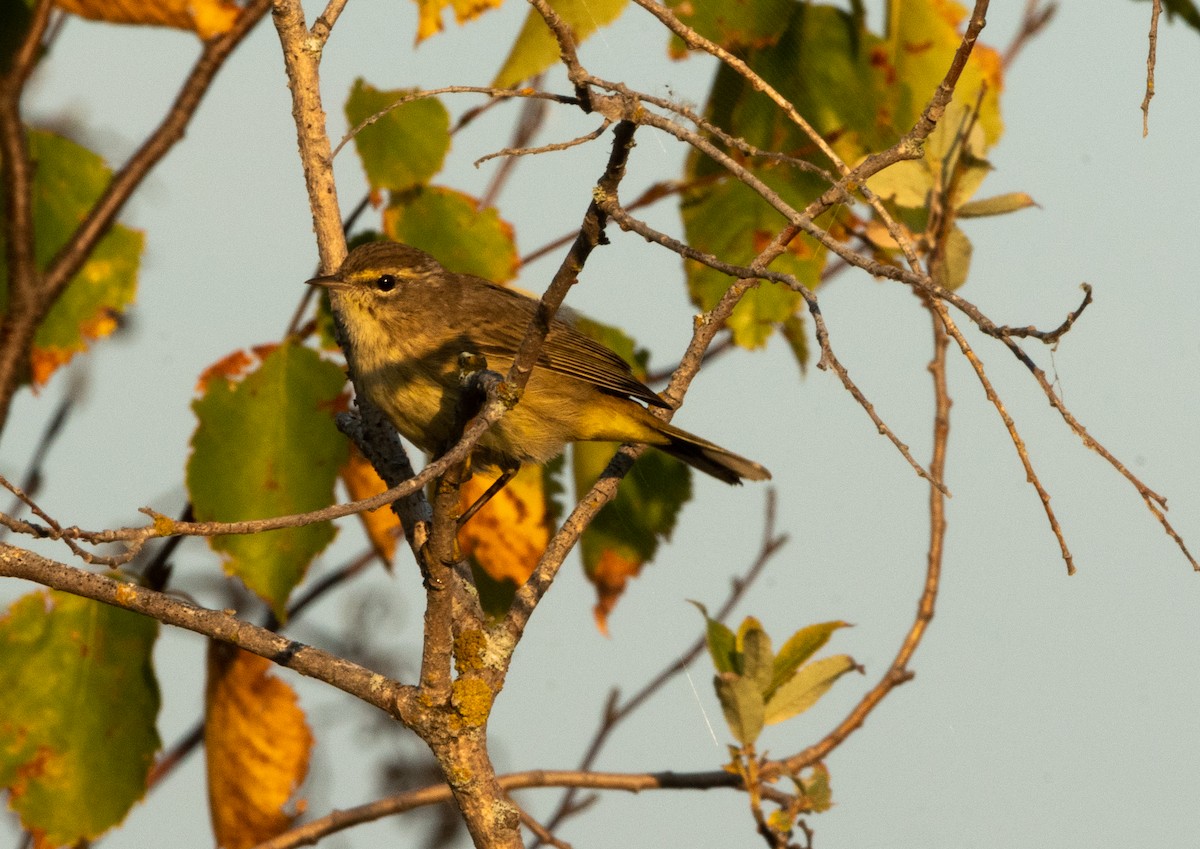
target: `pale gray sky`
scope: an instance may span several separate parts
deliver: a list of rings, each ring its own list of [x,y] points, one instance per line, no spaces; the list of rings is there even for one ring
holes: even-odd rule
[[[953,356],[949,536],[938,615],[911,668],[916,672],[829,761],[837,807],[810,820],[822,847],[1189,847],[1199,845],[1200,729],[1194,714],[1200,691],[1199,579],[1124,481],[1069,433],[1022,368],[996,344],[972,335],[1024,436],[1073,548],[1080,574],[1068,579],[1037,499],[996,416],[960,357]],[[1196,239],[1197,33],[1163,26],[1149,139],[1142,139],[1140,116],[1149,4],[1065,2],[1049,32],[1028,47],[1008,77],[1002,104],[1007,128],[982,195],[1023,189],[1042,206],[1007,218],[965,223],[976,249],[967,295],[999,323],[1053,325],[1078,304],[1080,281],[1094,284],[1096,302],[1055,353],[1029,346],[1091,432],[1171,501],[1173,522],[1200,553],[1200,450],[1197,446],[1200,296],[1189,251]],[[41,503],[62,521],[92,527],[134,521],[137,506],[178,509],[196,375],[230,350],[277,339],[316,260],[276,36],[266,21],[221,75],[184,142],[161,166],[125,218],[149,234],[132,335],[95,349],[90,396],[49,460]],[[847,677],[809,715],[767,731],[762,743],[778,756],[817,741],[885,670],[913,614],[925,567],[926,490],[831,375],[813,371],[802,382],[781,344],[762,352],[727,355],[699,378],[677,422],[767,464],[779,490],[780,527],[793,538],[736,614],[754,613],[778,640],[806,623],[838,618],[856,623],[831,643],[867,667],[867,678]],[[591,626],[591,587],[569,567],[533,621],[491,723],[500,770],[574,766],[613,684],[635,689],[700,632],[689,597],[715,605],[758,547],[765,489],[699,481],[674,537],[616,610],[606,639]],[[26,101],[34,120],[72,119],[89,130],[88,142],[119,162],[161,113],[198,48],[189,35],[70,22]],[[356,75],[380,87],[486,84],[525,11],[518,3],[411,51],[415,14],[408,4],[350,3],[326,52],[324,85],[334,133],[342,132],[341,102]],[[929,320],[899,287],[847,274],[820,295],[837,351],[882,415],[923,461],[930,451]],[[614,232],[614,247],[597,252],[570,303],[633,334],[666,366],[683,348],[692,321],[674,258]],[[742,795],[666,793],[610,796],[560,832],[576,848],[759,846]],[[724,760],[726,737],[704,664],[675,681],[617,734],[598,766],[607,770],[709,770]],[[317,815],[376,797],[373,757],[393,745],[349,698],[286,673],[320,730],[308,809]],[[500,201],[525,251],[576,226],[609,149],[604,143],[523,162]],[[662,61],[664,36],[635,10],[587,44],[583,57],[600,75],[701,103],[711,65]],[[412,671],[420,616],[418,578],[403,555],[393,578],[375,569],[361,585],[324,602],[298,635],[315,643],[369,595],[389,602],[369,627],[387,632],[392,671]],[[176,848],[212,845],[196,757],[103,845],[119,849],[159,845],[167,828]],[[166,633],[158,650],[165,701],[159,729],[170,743],[197,717],[203,642],[191,634]],[[476,132],[456,138],[444,182],[478,193],[496,166],[469,163],[507,142],[508,114],[498,110]],[[0,473],[16,474],[66,382],[60,377],[38,396],[20,395],[0,453]],[[680,145],[641,132],[625,193],[678,171]],[[418,845],[403,818],[344,833],[328,846]],[[186,543],[179,559],[179,584],[202,593],[217,561],[201,543]],[[984,41],[1007,45],[1022,3],[995,3]],[[595,123],[564,109],[551,115],[543,138],[570,139]],[[363,190],[358,165],[350,151],[337,164],[345,209]],[[558,794],[539,790],[519,797],[535,815],[548,812]],[[544,287],[552,264],[535,264],[519,280],[529,290]],[[352,551],[358,529],[349,521],[327,564]],[[669,203],[651,216],[663,228],[678,228]],[[478,100],[449,100],[456,113]],[[7,583],[4,598],[29,587]]]

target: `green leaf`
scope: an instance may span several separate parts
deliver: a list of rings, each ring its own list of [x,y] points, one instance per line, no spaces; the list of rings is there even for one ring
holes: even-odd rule
[[[0,784],[10,790],[10,802],[25,829],[44,834],[38,845],[58,846],[93,840],[123,819],[144,793],[147,775],[160,742],[155,726],[160,698],[150,659],[158,629],[155,620],[65,593],[45,591],[29,594],[16,601],[0,621],[0,759]]]
[[[943,0],[891,0],[888,5],[887,36],[873,57],[894,82],[889,88],[889,102],[877,104],[892,114],[892,123],[898,132],[905,132],[913,125],[945,75],[961,42],[960,28],[968,13],[960,3]],[[1003,62],[997,50],[978,43],[973,50],[956,86],[953,104],[973,106],[983,90],[979,122],[985,136],[985,146],[990,147],[998,141],[1003,131],[999,107],[999,95],[1003,88]]]
[[[795,675],[776,690],[766,704],[764,718],[765,724],[773,724],[786,720],[807,710],[827,691],[838,678],[856,667],[854,661],[847,655],[837,655],[813,662],[801,668]]]
[[[808,777],[799,779],[798,781],[808,808],[815,813],[825,812],[832,807],[832,790],[828,768],[822,763],[817,763],[812,768],[812,772]]]
[[[723,672],[714,677],[714,687],[722,708],[724,716],[734,738],[744,745],[752,744],[760,734],[764,724],[764,708],[762,696],[756,684],[751,680],[731,672]]]
[[[781,22],[786,20],[795,0],[742,0],[736,3],[710,1],[701,3],[694,0],[665,0],[668,5],[682,22],[700,34],[728,50],[735,51],[750,47],[761,47],[774,44],[780,36]],[[676,36],[672,36],[671,55],[678,57],[685,55],[686,45]]]
[[[780,324],[780,331],[792,352],[800,369],[801,376],[806,375],[809,357],[808,338],[803,313],[798,312]]]
[[[697,249],[734,263],[747,264],[786,221],[748,188],[736,180],[723,179],[683,193],[681,211],[688,243]],[[802,308],[803,300],[800,294],[781,284],[763,281],[743,297],[727,322],[736,344],[748,348],[763,346],[777,325],[789,320]],[[771,266],[771,270],[794,275],[803,286],[816,287],[827,251],[801,235]],[[701,310],[711,310],[732,284],[732,277],[690,260],[685,263],[691,300]],[[792,174],[785,177],[793,191],[784,193],[792,196],[805,181],[813,198],[820,188],[811,175]],[[787,197],[801,206],[805,203],[795,197]]]
[[[420,186],[405,192],[395,193],[384,214],[384,230],[390,238],[422,249],[434,256],[451,271],[471,274],[502,284],[514,277],[519,266],[512,225],[500,218],[495,207],[480,209],[476,198],[449,188],[437,186]]]
[[[743,675],[754,683],[764,699],[771,681],[774,662],[774,657],[770,638],[757,622],[753,620],[753,626],[739,631],[739,640],[742,656]],[[746,621],[752,621],[749,616]]]
[[[237,382],[222,374],[210,374],[205,394],[193,404],[199,423],[192,440],[193,451],[187,466],[187,485],[198,521],[233,521],[302,513],[332,504],[334,481],[347,453],[347,443],[334,426],[333,417],[345,380],[341,369],[299,344],[288,342],[269,352],[258,368]],[[210,538],[213,549],[227,556],[225,571],[240,578],[283,619],[289,592],[299,583],[312,559],[332,540],[335,532],[330,522],[257,534]]]
[[[766,695],[768,699],[782,684],[791,678],[800,667],[804,663],[825,645],[836,630],[845,627],[850,627],[848,623],[841,621],[831,621],[810,625],[795,632],[783,645],[776,657],[770,685]]]
[[[953,102],[926,142],[922,159],[898,162],[868,179],[868,186],[883,198],[910,209],[922,209],[927,206],[931,192],[948,192],[950,205],[957,210],[972,197],[993,167],[982,157],[986,149],[986,140],[979,122],[973,120],[968,108]]]
[[[957,209],[957,217],[964,218],[993,216],[1007,214],[1038,205],[1029,194],[1022,192],[1013,192],[965,203]]]
[[[741,665],[736,643],[736,637],[732,630],[722,623],[709,617],[706,607],[701,602],[691,601],[700,611],[705,618],[706,624],[706,637],[707,647],[717,673],[735,673]]]
[[[384,189],[402,191],[427,182],[440,170],[450,146],[449,113],[436,98],[423,98],[403,104],[389,111],[372,124],[363,128],[353,139],[370,185],[375,190]],[[360,78],[355,81],[345,105],[346,119],[352,128],[395,103],[416,90],[378,90]]]
[[[600,599],[596,613],[601,626],[626,586],[628,579],[637,575],[644,564],[652,560],[661,541],[669,539],[683,505],[691,498],[691,471],[685,464],[656,450],[649,450],[642,455],[622,482],[616,497],[602,509],[582,535],[580,549],[588,579],[595,583]],[[590,489],[610,461],[618,446],[612,443],[585,442],[572,445],[571,459],[572,475],[577,496]],[[629,362],[637,376],[642,377],[649,352],[637,347],[633,339],[618,329],[578,316],[574,323],[578,330],[609,347]]]
[[[560,60],[558,42],[540,14],[531,8],[507,58],[491,85],[498,88],[512,87],[546,70]],[[619,16],[629,0],[549,0],[549,4],[572,30],[578,45],[599,28],[608,25]]]
[[[972,244],[964,232],[955,225],[946,235],[940,262],[936,262],[932,270],[932,276],[935,283],[949,290],[958,289],[968,277],[973,249]]]
[[[144,234],[117,224],[101,241],[38,327],[31,353],[31,378],[35,385],[45,383],[52,373],[95,340],[107,335],[117,327],[117,319],[133,301],[136,292],[137,274],[144,241]],[[33,130],[29,132],[29,152],[35,166],[32,200],[35,231],[35,261],[44,270],[110,182],[112,173],[101,157],[70,140],[50,132]],[[7,268],[0,262],[0,312],[7,307]],[[4,250],[3,228],[0,228],[0,253]]]

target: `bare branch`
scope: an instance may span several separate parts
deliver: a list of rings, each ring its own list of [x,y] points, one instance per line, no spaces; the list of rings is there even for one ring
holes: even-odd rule
[[[600,137],[612,123],[606,118],[599,128],[589,133],[564,142],[560,142],[529,148],[519,148],[507,147],[479,158],[473,163],[476,167],[489,160],[500,157],[514,157],[560,151],[584,144]]]
[[[1056,2],[1047,2],[1042,6],[1043,0],[1027,0],[1019,30],[1003,54],[1003,62],[1006,68],[1011,66],[1025,45],[1048,25],[1059,7]]]
[[[933,618],[940,584],[946,530],[945,495],[931,485],[929,543],[925,580],[914,620],[903,640],[895,658],[880,680],[859,702],[841,723],[817,743],[786,759],[764,765],[762,771],[764,778],[786,774],[794,774],[823,760],[865,722],[869,715],[895,687],[911,679],[913,675],[908,666]],[[930,301],[926,300],[933,324],[934,354],[929,366],[934,388],[934,407],[933,452],[929,470],[941,480],[944,476],[949,433],[949,416],[951,404],[946,377],[946,355],[948,336],[939,312]]]
[[[590,770],[609,738],[621,722],[636,711],[668,682],[687,668],[704,651],[707,644],[706,637],[702,635],[674,661],[668,665],[633,694],[621,702],[617,689],[613,690],[602,712],[601,720],[578,768],[581,772]],[[741,577],[733,580],[729,594],[713,616],[714,620],[724,622],[774,556],[788,541],[788,537],[776,532],[776,492],[770,488],[767,493],[763,534],[759,552]],[[577,787],[565,792],[555,811],[547,821],[547,827],[553,830],[568,816],[580,809],[575,800]]]
[[[414,690],[364,667],[316,648],[280,636],[268,630],[240,620],[225,611],[211,610],[135,584],[116,580],[50,560],[32,552],[0,543],[0,576],[19,578],[154,618],[160,622],[182,628],[236,646],[301,674],[329,684],[406,722],[413,706]]]

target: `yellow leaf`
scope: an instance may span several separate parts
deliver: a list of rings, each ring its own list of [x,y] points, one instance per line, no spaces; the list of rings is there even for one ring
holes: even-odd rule
[[[494,581],[511,580],[519,586],[528,578],[549,541],[551,529],[549,523],[543,472],[538,466],[526,466],[459,531],[459,542],[463,555],[471,557]],[[477,473],[460,488],[461,509],[466,510],[490,485],[497,476]]]
[[[195,31],[204,40],[226,33],[234,25],[241,11],[237,5],[227,0],[57,0],[57,4],[65,10],[86,18],[113,23],[148,24]]]
[[[398,537],[402,532],[401,522],[389,505],[372,511],[358,513],[369,539],[376,552],[390,572]],[[339,474],[352,500],[361,500],[384,492],[387,488],[386,483],[380,478],[371,465],[352,443],[349,456]]]
[[[268,660],[216,642],[210,644],[206,693],[205,743],[211,816],[217,845],[225,849],[246,849],[286,831],[304,807],[300,802],[290,811],[287,805],[307,774],[313,739],[292,687],[270,674],[271,664]]]
[[[460,25],[479,16],[488,9],[498,8],[504,0],[415,0],[419,12],[417,43],[443,30],[442,16],[444,9],[449,6],[454,10],[456,22]]]

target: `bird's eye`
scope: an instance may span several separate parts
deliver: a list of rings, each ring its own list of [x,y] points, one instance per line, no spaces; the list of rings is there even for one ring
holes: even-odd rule
[[[393,290],[397,284],[397,280],[395,276],[390,274],[384,274],[379,276],[375,282],[376,288],[382,292],[389,292]]]

